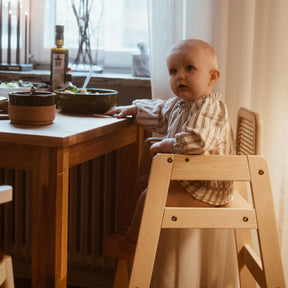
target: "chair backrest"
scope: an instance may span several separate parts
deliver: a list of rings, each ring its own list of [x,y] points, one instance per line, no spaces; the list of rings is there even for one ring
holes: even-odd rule
[[[238,112],[237,128],[236,133],[236,155],[262,155],[262,119],[261,115],[257,113],[246,108],[241,107]]]

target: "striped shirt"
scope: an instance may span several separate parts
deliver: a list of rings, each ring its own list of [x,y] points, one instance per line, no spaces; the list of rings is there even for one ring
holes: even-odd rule
[[[235,148],[233,134],[228,115],[228,111],[226,105],[221,99],[221,95],[216,93],[212,93],[191,101],[186,101],[177,97],[171,98],[167,100],[157,99],[146,99],[136,100],[133,102],[137,107],[136,122],[146,130],[160,134],[165,138],[175,138],[174,153],[183,154],[212,154],[216,155],[235,154]],[[206,203],[214,205],[222,205],[226,204],[232,199],[233,189],[233,183],[229,181],[179,181],[180,184],[195,198]]]

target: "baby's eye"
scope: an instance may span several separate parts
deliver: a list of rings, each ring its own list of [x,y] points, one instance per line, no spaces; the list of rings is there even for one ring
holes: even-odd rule
[[[192,65],[187,65],[186,68],[187,71],[192,71],[197,69]]]
[[[177,69],[173,68],[169,70],[169,74],[171,75],[175,75],[177,73]]]

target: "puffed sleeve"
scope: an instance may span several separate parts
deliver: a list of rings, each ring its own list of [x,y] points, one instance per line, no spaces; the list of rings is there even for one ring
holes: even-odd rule
[[[221,145],[219,143],[223,137],[224,130],[230,126],[226,105],[222,101],[214,99],[213,97],[207,97],[196,102],[196,104],[198,109],[192,109],[195,111],[190,113],[189,119],[185,126],[184,132],[177,133],[175,136],[176,140],[174,147],[175,153],[192,154],[217,154],[221,152],[217,150]]]
[[[137,110],[136,121],[139,125],[143,126],[144,129],[149,131],[158,133],[163,135],[167,133],[169,112],[172,106],[175,101],[175,98],[171,98],[167,100],[157,99],[143,99],[132,101],[137,106]]]

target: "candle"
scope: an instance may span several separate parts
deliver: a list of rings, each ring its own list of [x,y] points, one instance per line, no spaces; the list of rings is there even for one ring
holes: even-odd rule
[[[28,12],[25,12],[25,64],[26,64],[28,63],[27,58],[27,41],[28,25]]]
[[[8,0],[8,43],[7,56],[7,60],[8,64],[11,64],[11,16],[12,12],[11,8],[11,4],[10,0]]]
[[[0,64],[2,64],[2,18],[3,20],[2,15],[3,17],[2,12],[2,0],[0,0],[0,20],[1,18],[0,25]]]
[[[17,40],[16,56],[16,63],[19,64],[20,64],[20,0],[18,0],[17,7],[17,35],[16,42]]]

